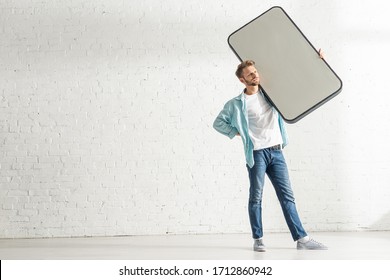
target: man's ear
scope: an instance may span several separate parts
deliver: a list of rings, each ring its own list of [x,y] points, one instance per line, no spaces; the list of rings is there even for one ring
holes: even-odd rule
[[[245,80],[243,78],[239,78],[240,82],[244,84],[245,84]]]

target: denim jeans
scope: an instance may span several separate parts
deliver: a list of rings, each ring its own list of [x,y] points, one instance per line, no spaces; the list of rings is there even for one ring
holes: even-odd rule
[[[296,208],[295,201],[289,178],[287,167],[282,151],[269,148],[254,151],[254,157],[255,165],[251,168],[247,165],[250,183],[249,198],[248,209],[253,238],[257,239],[263,237],[262,216],[262,196],[264,185],[265,174],[267,174],[274,188],[282,209],[286,221],[294,241],[306,236],[307,235],[302,225]]]

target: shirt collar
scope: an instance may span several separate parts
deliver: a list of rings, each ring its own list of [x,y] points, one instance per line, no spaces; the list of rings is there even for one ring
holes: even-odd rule
[[[238,100],[242,100],[241,101],[245,100],[245,88],[244,88],[241,93],[241,94],[234,99]],[[262,97],[264,97],[264,93],[262,91],[260,87],[259,86],[259,91],[258,91]]]

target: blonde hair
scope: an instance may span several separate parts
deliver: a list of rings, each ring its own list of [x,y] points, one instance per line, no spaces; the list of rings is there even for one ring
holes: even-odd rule
[[[243,70],[247,67],[256,65],[254,64],[256,63],[252,60],[246,60],[242,62],[237,66],[237,69],[235,73],[238,78],[240,79],[242,76]]]

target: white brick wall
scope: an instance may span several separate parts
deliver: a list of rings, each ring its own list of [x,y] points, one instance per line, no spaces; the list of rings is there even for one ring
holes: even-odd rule
[[[116,235],[250,232],[246,209],[248,182],[240,139],[229,140],[211,129],[213,120],[226,101],[239,93],[241,86],[234,76],[234,69],[238,61],[228,47],[226,39],[231,32],[273,5],[282,5],[315,46],[324,48],[328,61],[344,81],[344,90],[339,96],[297,124],[288,126],[291,143],[285,151],[300,213],[308,231],[331,230],[390,229],[390,161],[387,150],[390,116],[388,105],[390,98],[387,84],[388,78],[390,31],[386,1],[359,1],[350,6],[340,1],[178,1],[61,1],[9,0],[0,2],[0,237],[104,236]],[[266,231],[287,231],[272,187],[267,183],[264,199],[264,220]]]

